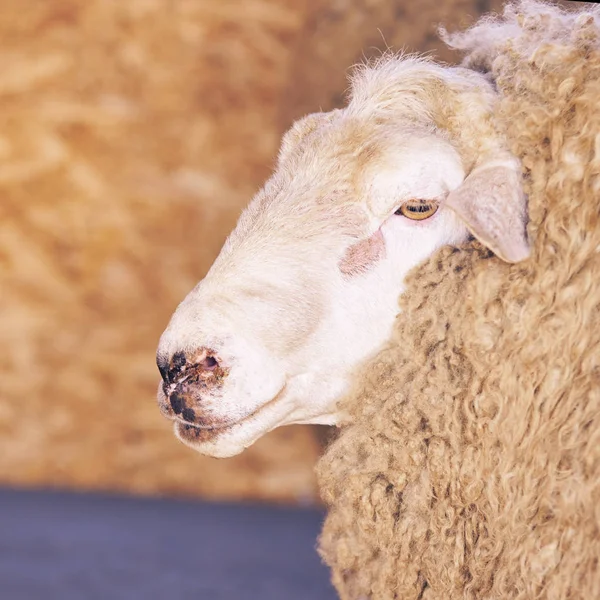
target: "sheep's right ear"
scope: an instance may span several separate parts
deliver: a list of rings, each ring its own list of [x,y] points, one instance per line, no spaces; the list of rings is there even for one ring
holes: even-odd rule
[[[530,256],[530,247],[526,234],[527,216],[527,200],[522,188],[520,166],[516,160],[496,160],[481,163],[470,173],[460,187],[450,193],[446,200],[446,205],[456,212],[459,217],[478,240],[493,251],[497,256],[507,262],[514,263],[524,260]]]

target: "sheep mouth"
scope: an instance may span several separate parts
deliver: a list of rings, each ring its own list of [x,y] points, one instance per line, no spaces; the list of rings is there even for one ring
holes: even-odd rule
[[[239,429],[243,429],[247,425],[255,424],[261,418],[263,411],[267,410],[279,400],[286,386],[284,385],[278,393],[270,400],[262,404],[251,412],[234,421],[230,419],[204,416],[203,422],[186,420],[183,414],[176,414],[171,405],[169,397],[165,394],[161,384],[159,388],[158,401],[160,412],[168,419],[174,422],[174,432],[177,438],[188,445],[195,446],[217,441],[220,436],[232,433]]]
[[[195,431],[203,432],[203,437],[217,434],[222,431],[229,429],[251,417],[254,413],[245,416],[235,421],[221,417],[205,415],[199,417],[195,411],[188,408],[179,408],[175,411],[170,399],[165,393],[161,385],[159,388],[158,399],[159,410],[164,417],[174,422],[176,432],[189,437],[193,435],[197,438],[200,434]]]
[[[243,423],[245,419],[227,425],[217,426],[197,426],[193,424],[176,420],[174,425],[175,435],[184,442],[195,443],[202,443],[212,441],[224,433],[232,430]]]

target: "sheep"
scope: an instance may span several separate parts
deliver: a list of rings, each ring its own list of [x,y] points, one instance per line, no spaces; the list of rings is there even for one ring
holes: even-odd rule
[[[174,422],[175,435],[200,453],[216,457],[235,456],[273,428],[294,423],[342,424],[347,417],[337,403],[351,388],[357,367],[377,354],[391,338],[405,275],[441,247],[462,245],[472,234],[506,262],[520,262],[528,257],[526,200],[522,191],[520,163],[507,148],[506,138],[492,118],[498,98],[489,80],[468,68],[440,66],[426,57],[391,55],[358,69],[352,77],[349,102],[345,108],[309,115],[297,122],[283,138],[275,173],[245,210],[209,272],[176,309],[158,344],[157,362],[162,378],[157,391],[160,411]]]
[[[533,245],[531,259],[518,264],[503,263],[476,241],[458,248],[444,247],[407,277],[392,341],[357,377],[356,386],[339,407],[350,415],[347,423],[319,463],[319,482],[328,513],[319,545],[341,599],[413,600],[550,599],[600,598],[600,253],[600,9],[592,6],[571,14],[532,0],[508,6],[501,17],[483,20],[471,30],[444,39],[467,54],[463,66],[478,70],[495,85],[500,99],[493,114],[499,127],[505,130],[510,150],[522,161],[529,204],[529,235]]]

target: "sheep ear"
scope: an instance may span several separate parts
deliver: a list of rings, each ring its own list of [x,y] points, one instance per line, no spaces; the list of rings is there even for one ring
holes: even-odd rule
[[[527,213],[526,198],[521,185],[521,175],[519,165],[512,161],[495,161],[482,164],[474,169],[460,186],[449,194],[446,200],[446,205],[456,212],[474,236],[504,261],[514,263],[524,260],[530,256],[530,246],[526,235]]]

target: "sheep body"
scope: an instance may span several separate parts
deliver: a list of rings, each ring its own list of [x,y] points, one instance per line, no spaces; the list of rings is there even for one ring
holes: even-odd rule
[[[330,509],[320,541],[321,554],[333,570],[333,580],[342,599],[600,598],[600,319],[600,12],[594,6],[577,13],[566,13],[553,6],[527,1],[507,7],[502,17],[484,20],[464,34],[446,37],[450,44],[466,52],[465,66],[489,73],[501,96],[495,115],[525,169],[530,215],[529,234],[535,245],[532,259],[517,265],[504,264],[476,242],[461,250],[444,248],[409,276],[392,342],[361,372],[360,383],[344,403],[353,420],[330,447],[318,466],[322,497]]]

